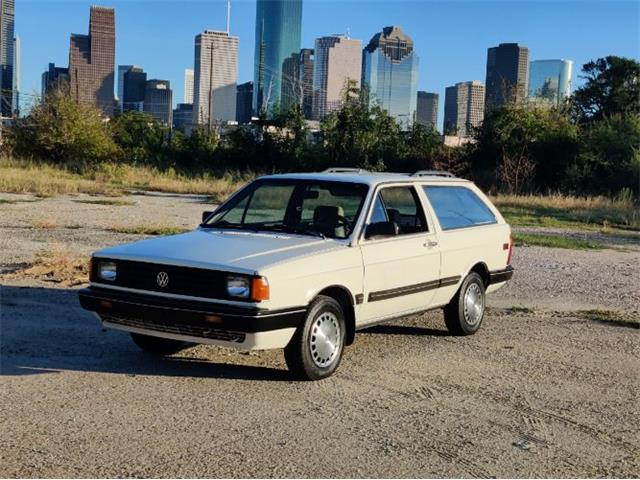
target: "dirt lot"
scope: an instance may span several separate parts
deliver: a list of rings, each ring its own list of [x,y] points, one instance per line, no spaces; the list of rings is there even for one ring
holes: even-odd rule
[[[190,227],[196,224],[205,205],[201,197],[149,196],[124,197],[134,205],[100,205],[77,202],[90,197],[66,197],[28,202],[29,196],[1,195],[1,199],[17,201],[0,205],[0,350],[0,477],[206,476],[326,477],[331,476],[433,477],[438,476],[477,477],[637,477],[640,470],[640,330],[591,320],[578,310],[595,309],[617,310],[623,317],[639,315],[640,245],[591,252],[522,247],[515,252],[516,278],[489,301],[489,312],[479,333],[466,339],[448,336],[439,311],[362,331],[346,353],[338,374],[320,383],[290,382],[280,351],[245,354],[220,348],[199,346],[162,360],[142,355],[124,333],[102,330],[97,320],[78,306],[76,292],[48,282],[12,273],[53,247],[84,255],[96,248],[143,237],[110,232],[113,227],[161,224]]]

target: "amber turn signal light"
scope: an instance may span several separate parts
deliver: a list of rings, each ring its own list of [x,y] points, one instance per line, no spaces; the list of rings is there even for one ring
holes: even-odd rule
[[[254,301],[262,301],[269,300],[270,294],[269,285],[267,279],[263,277],[253,277],[251,284],[251,299]]]

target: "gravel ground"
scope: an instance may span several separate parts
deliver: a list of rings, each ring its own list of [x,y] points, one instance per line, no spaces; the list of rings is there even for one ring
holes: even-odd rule
[[[461,338],[448,336],[439,311],[365,330],[347,350],[338,373],[326,381],[311,383],[290,382],[280,350],[248,354],[209,346],[197,346],[165,359],[149,358],[138,351],[124,332],[102,331],[97,320],[78,306],[76,293],[32,278],[0,278],[0,477],[103,477],[108,476],[195,477],[380,477],[637,477],[640,470],[639,330],[586,320],[574,311],[586,308],[605,308],[638,313],[640,268],[635,244],[624,250],[576,251],[529,247],[515,250],[516,277],[492,298],[483,327],[476,336]],[[194,227],[206,207],[201,197],[150,195],[124,197],[135,206],[102,206],[76,202],[90,197],[65,197],[26,202],[30,197],[0,194],[0,198],[20,202],[0,205],[0,270],[9,271],[34,260],[36,255],[59,244],[81,255],[100,247],[142,237],[108,232],[114,226],[154,224]],[[513,305],[534,310],[510,310]]]

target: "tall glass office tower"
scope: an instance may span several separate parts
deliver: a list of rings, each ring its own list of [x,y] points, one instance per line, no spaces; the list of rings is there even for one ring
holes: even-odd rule
[[[557,59],[550,60],[538,60],[530,62],[528,93],[530,100],[535,103],[553,105],[560,105],[567,98],[571,95],[571,82],[573,62],[571,60]]]
[[[368,91],[370,103],[377,103],[399,122],[404,127],[408,127],[413,123],[416,111],[418,70],[419,60],[414,50],[414,44],[411,38],[403,32],[399,26],[384,27],[382,32],[375,34],[363,52],[362,84]]]
[[[275,106],[279,105],[281,95],[283,68],[285,60],[293,54],[299,53],[301,45],[302,0],[257,0],[254,73],[253,108],[255,114],[262,112],[271,112]]]

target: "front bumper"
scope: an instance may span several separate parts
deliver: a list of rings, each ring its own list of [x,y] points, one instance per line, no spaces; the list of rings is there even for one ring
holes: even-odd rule
[[[288,338],[306,316],[306,308],[302,307],[280,310],[269,310],[251,306],[244,307],[204,301],[178,299],[102,288],[92,286],[79,291],[79,299],[82,307],[97,314],[106,326],[127,331],[183,340],[251,348],[257,348],[261,338],[277,339],[279,332]]]

